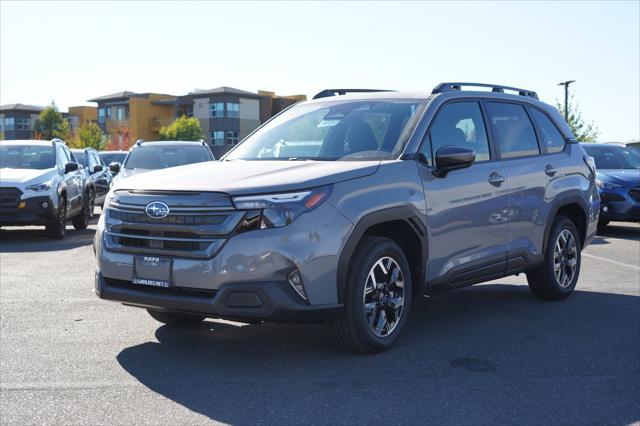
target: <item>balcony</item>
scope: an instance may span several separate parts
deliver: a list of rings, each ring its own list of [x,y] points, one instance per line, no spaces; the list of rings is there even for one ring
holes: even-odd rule
[[[106,126],[107,132],[110,132],[114,130],[125,128],[129,128],[129,120],[128,120],[107,119],[106,122]]]

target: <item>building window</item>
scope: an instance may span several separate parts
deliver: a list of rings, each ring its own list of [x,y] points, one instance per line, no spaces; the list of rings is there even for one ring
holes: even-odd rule
[[[227,108],[227,117],[232,118],[238,118],[239,116],[239,104],[237,103],[228,103],[226,104]]]
[[[22,117],[17,117],[15,123],[16,121],[16,130],[30,130],[31,128],[31,122],[30,118]]]
[[[125,121],[125,108],[123,107],[117,107],[116,110],[116,120],[120,122]]]
[[[210,105],[211,117],[216,118],[220,118],[224,117],[224,103],[210,103]]]
[[[10,131],[15,130],[15,119],[12,117],[8,117],[10,118],[5,118],[4,123],[4,127],[6,131]]]
[[[214,146],[223,146],[224,144],[224,132],[222,131],[212,131],[211,134],[211,145]]]
[[[228,132],[227,133],[227,145],[236,145],[239,141],[238,132],[230,131]]]
[[[105,108],[99,108],[98,111],[98,122],[100,123],[104,123],[106,119],[106,115]]]

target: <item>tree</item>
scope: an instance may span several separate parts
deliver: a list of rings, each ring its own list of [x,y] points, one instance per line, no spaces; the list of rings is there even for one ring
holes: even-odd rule
[[[595,142],[600,134],[593,122],[588,122],[582,118],[578,104],[574,100],[573,94],[569,99],[568,108],[568,115],[567,122],[577,140],[581,142]],[[565,108],[560,102],[556,102],[556,106],[564,118],[565,114]]]
[[[161,140],[174,140],[197,141],[203,138],[202,132],[198,118],[193,117],[189,118],[183,115],[168,126],[163,126],[159,131],[159,136]]]
[[[71,144],[74,148],[93,148],[100,151],[106,144],[107,140],[100,127],[95,123],[91,122],[82,124],[78,129],[74,138],[72,139]]]
[[[39,117],[34,125],[35,138],[49,140],[54,138],[67,139],[71,136],[71,128],[68,121],[61,114],[53,101],[52,104],[41,111]]]

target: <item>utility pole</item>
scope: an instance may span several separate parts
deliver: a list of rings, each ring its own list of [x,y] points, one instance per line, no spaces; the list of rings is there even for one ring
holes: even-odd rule
[[[559,86],[564,86],[565,94],[565,109],[564,113],[565,117],[565,121],[568,121],[568,89],[570,84],[575,82],[575,80],[570,80],[558,83]]]

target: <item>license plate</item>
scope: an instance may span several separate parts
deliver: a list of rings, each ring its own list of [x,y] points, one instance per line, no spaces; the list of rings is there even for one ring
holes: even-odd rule
[[[141,285],[168,288],[171,284],[172,259],[163,258],[155,256],[137,255],[135,258],[133,283]]]

